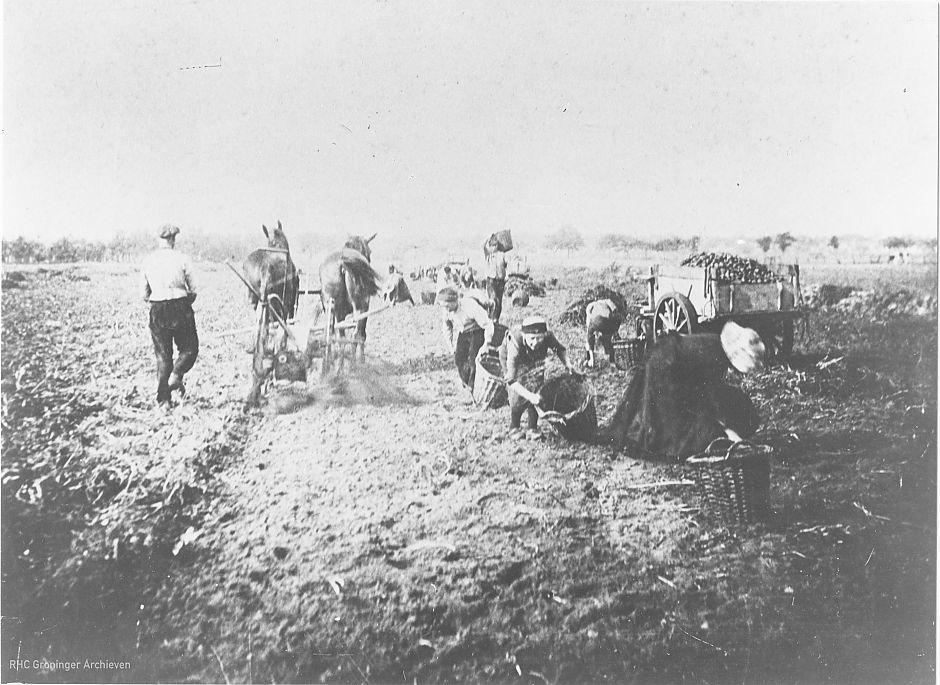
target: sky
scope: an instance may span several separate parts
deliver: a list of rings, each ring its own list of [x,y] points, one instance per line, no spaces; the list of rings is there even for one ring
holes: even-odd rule
[[[5,0],[3,30],[3,237],[108,239],[119,232],[153,231],[166,221],[208,232],[247,234],[280,219],[288,232],[380,234],[416,244],[434,232],[464,236],[506,229],[527,232],[572,228],[587,236],[616,232],[644,236],[831,234],[934,236],[938,225],[938,5],[930,3],[675,3],[467,1],[376,2],[97,0]]]

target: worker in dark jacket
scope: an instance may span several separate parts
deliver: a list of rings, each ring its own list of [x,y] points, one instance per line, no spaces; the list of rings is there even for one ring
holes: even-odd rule
[[[510,330],[506,335],[500,348],[500,358],[508,390],[510,410],[510,429],[519,429],[523,413],[527,414],[527,428],[534,430],[537,426],[538,417],[535,407],[541,403],[542,399],[538,392],[544,382],[544,364],[549,351],[554,351],[558,358],[571,373],[579,373],[569,360],[566,349],[548,329],[544,318],[537,316],[525,318],[520,328]]]
[[[157,361],[157,403],[168,407],[171,403],[171,391],[176,390],[185,395],[184,376],[193,366],[198,354],[199,343],[192,304],[196,297],[196,290],[192,266],[188,257],[175,249],[176,237],[179,233],[179,227],[167,224],[160,228],[160,248],[146,257],[141,269],[141,294],[144,301],[150,304],[149,325]],[[173,349],[174,341],[179,354],[174,364]]]
[[[656,342],[630,380],[609,426],[602,433],[600,440],[631,456],[678,462],[703,451],[716,438],[727,437],[736,442],[754,433],[758,423],[757,410],[744,392],[727,384],[724,378],[729,367],[746,374],[762,368],[765,349],[758,333],[729,321],[719,334],[667,335]]]

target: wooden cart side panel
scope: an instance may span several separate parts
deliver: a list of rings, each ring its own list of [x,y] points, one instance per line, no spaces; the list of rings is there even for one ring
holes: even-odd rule
[[[792,284],[784,282],[765,284],[727,284],[715,283],[714,288],[714,300],[716,315],[790,311],[796,308],[797,300]]]
[[[709,279],[706,268],[656,265],[651,268],[651,276],[654,280],[653,298],[647,307],[651,310],[660,296],[675,292],[686,296],[695,308],[698,318],[703,321],[733,314],[792,312],[799,310],[802,303],[800,288],[798,265],[776,264],[775,271],[786,279],[780,283],[759,284],[723,283]]]

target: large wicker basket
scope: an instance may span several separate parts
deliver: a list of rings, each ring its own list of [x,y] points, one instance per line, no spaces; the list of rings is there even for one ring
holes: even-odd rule
[[[712,442],[702,454],[689,457],[685,463],[693,469],[694,476],[707,509],[728,525],[755,523],[767,519],[770,513],[769,489],[770,483],[770,447],[743,442],[732,442],[724,437]]]
[[[614,357],[616,366],[621,369],[626,370],[632,369],[640,364],[644,356],[646,348],[646,340],[643,338],[614,338],[612,342],[614,350]]]
[[[506,386],[502,376],[501,366],[498,354],[482,354],[476,360],[476,368],[472,395],[475,403],[485,409],[491,409],[498,408],[506,404],[508,400]]]

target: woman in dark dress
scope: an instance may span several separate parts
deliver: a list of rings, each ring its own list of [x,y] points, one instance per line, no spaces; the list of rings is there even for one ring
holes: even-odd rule
[[[720,334],[667,335],[656,342],[632,377],[610,424],[602,433],[601,441],[630,456],[669,461],[680,461],[704,450],[715,438],[726,437],[736,440],[752,435],[757,430],[758,418],[756,409],[746,394],[726,383],[725,374],[731,367],[744,374],[762,369],[765,351],[763,343],[755,331],[728,321]]]

